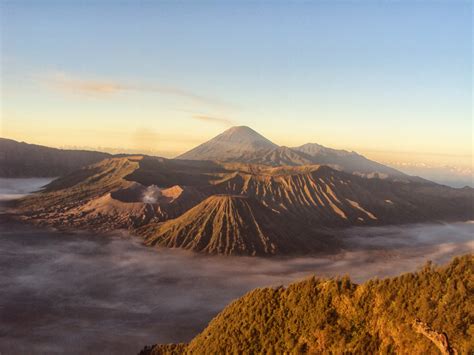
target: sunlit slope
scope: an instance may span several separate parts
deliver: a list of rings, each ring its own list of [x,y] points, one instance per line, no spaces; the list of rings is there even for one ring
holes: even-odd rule
[[[23,218],[36,223],[61,227],[70,227],[97,230],[110,230],[118,228],[126,228],[133,229],[153,220],[161,221],[178,216],[201,201],[205,196],[193,187],[178,185],[182,183],[199,183],[208,179],[206,174],[198,172],[199,168],[187,165],[183,173],[182,166],[166,159],[137,156],[132,157],[112,158],[76,171],[49,184],[44,191],[29,196],[19,201],[18,209]],[[153,203],[143,202],[148,186],[139,182],[152,181],[160,186],[159,195]],[[206,167],[206,172],[210,170]]]
[[[142,353],[147,354],[202,354],[235,353],[253,354],[258,353],[351,353],[362,354],[373,353],[434,354],[439,353],[438,347],[442,347],[442,333],[446,333],[449,346],[457,350],[459,354],[470,354],[474,349],[472,322],[472,310],[474,306],[472,298],[474,264],[472,255],[454,259],[448,266],[437,268],[427,266],[421,271],[383,280],[372,280],[360,285],[354,284],[347,278],[326,280],[314,278],[293,284],[288,287],[256,289],[230,304],[198,335],[189,344],[157,346]],[[431,334],[420,332],[420,323],[426,329],[431,329]],[[433,334],[437,335],[433,341],[426,336]]]

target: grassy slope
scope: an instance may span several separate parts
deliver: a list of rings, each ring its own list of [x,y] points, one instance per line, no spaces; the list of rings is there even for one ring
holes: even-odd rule
[[[435,354],[439,351],[427,338],[415,332],[412,326],[414,320],[418,318],[440,332],[446,333],[452,346],[461,354],[471,353],[474,349],[473,303],[472,299],[474,286],[473,273],[474,259],[471,254],[460,258],[455,258],[449,265],[437,268],[427,265],[421,271],[383,280],[372,280],[360,285],[353,284],[348,278],[325,280],[314,278],[293,284],[288,287],[256,289],[227,306],[216,318],[211,321],[208,327],[187,345],[169,346],[157,346],[146,352],[151,354],[175,353],[209,354],[214,353],[379,353]]]

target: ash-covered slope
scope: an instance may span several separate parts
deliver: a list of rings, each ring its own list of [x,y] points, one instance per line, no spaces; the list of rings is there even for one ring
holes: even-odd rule
[[[177,159],[194,160],[206,160],[229,161],[242,161],[246,156],[251,155],[257,152],[271,150],[279,147],[269,140],[250,128],[245,126],[237,126],[229,129],[210,140],[183,154],[177,157]]]
[[[237,255],[265,255],[315,252],[326,247],[329,240],[322,235],[313,235],[310,230],[303,230],[303,225],[290,225],[282,223],[279,212],[266,207],[254,199],[246,196],[224,195],[213,195],[176,219],[169,220],[163,223],[147,225],[139,230],[139,234],[146,236],[145,243],[150,246],[161,246],[185,249],[212,254]]]
[[[205,195],[188,184],[199,184],[208,181],[208,171],[213,171],[213,167],[203,163],[203,168],[198,164],[182,166],[181,162],[176,162],[165,159],[139,156],[111,158],[76,171],[49,184],[44,191],[26,197],[18,202],[16,209],[22,219],[43,225],[50,225],[64,228],[73,227],[105,231],[120,228],[136,228],[153,220],[160,221],[178,216],[204,199]]]
[[[16,178],[21,177],[49,177],[62,176],[80,168],[98,162],[112,156],[109,154],[100,152],[80,150],[66,150],[47,147],[44,146],[15,141],[10,139],[0,138],[0,177]]]
[[[454,349],[460,354],[471,354],[474,350],[469,319],[473,305],[469,292],[472,286],[473,255],[453,259],[449,265],[438,268],[427,266],[421,271],[383,280],[372,280],[360,285],[352,283],[347,277],[328,280],[313,278],[284,287],[256,289],[230,304],[210,322],[208,326],[188,344],[158,345],[146,348],[140,354],[144,355],[173,354],[215,354],[228,353],[251,354],[267,353],[280,354],[340,354],[344,353],[363,354],[409,353],[414,354],[436,354],[442,349],[444,354],[454,354]],[[423,329],[432,329],[431,333],[438,333],[437,337],[427,337],[427,333],[420,330],[420,324],[428,324]]]

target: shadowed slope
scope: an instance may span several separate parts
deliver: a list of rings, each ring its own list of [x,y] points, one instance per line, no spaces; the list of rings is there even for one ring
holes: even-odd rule
[[[423,180],[415,177],[411,177],[395,169],[371,160],[355,152],[351,152],[344,150],[338,150],[330,148],[314,143],[308,143],[301,146],[292,148],[291,149],[306,155],[310,158],[313,164],[328,165],[336,169],[340,169],[349,173],[356,173],[360,175],[369,175],[377,174],[381,177],[389,177],[407,180]]]
[[[107,158],[112,156],[106,153],[93,151],[79,150],[69,150],[53,148],[44,146],[15,141],[10,139],[0,138],[0,176],[9,178],[28,177],[49,177],[62,176],[80,168],[100,161]]]

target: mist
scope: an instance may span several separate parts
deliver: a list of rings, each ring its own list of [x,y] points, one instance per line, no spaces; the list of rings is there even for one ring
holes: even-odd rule
[[[162,195],[161,190],[158,186],[154,185],[150,185],[144,190],[142,198],[142,202],[145,203],[151,203],[153,204],[157,202],[158,198]]]
[[[365,241],[362,228],[351,232],[347,239],[353,250],[325,256],[298,258],[207,257],[177,250],[145,248],[139,240],[120,233],[104,236],[95,236],[85,233],[68,234],[34,229],[19,225],[13,229],[2,226],[0,242],[0,287],[2,294],[0,301],[0,353],[82,353],[111,352],[119,354],[135,353],[145,344],[189,341],[229,302],[256,287],[284,285],[314,274],[326,277],[347,274],[355,281],[361,282],[369,278],[389,276],[418,269],[428,259],[440,264],[455,256],[472,251],[474,224],[451,224],[396,228],[383,228],[379,234],[371,230]]]
[[[286,285],[313,275],[326,277],[349,274],[354,282],[362,282],[370,278],[392,276],[418,269],[428,260],[444,264],[454,256],[473,252],[474,223],[437,224],[390,227],[354,228],[343,231],[344,251],[329,255],[294,258],[221,257],[199,255],[180,250],[147,248],[139,240],[122,231],[100,236],[82,232],[68,233],[45,229],[38,229],[22,224],[11,222],[0,224],[0,353],[52,354],[57,353],[81,354],[100,353],[129,354],[136,353],[147,344],[189,341],[207,325],[209,321],[231,301],[256,287]]]
[[[46,185],[54,179],[52,178],[0,178],[0,201],[6,201],[15,199],[23,197],[29,193],[40,189]]]

